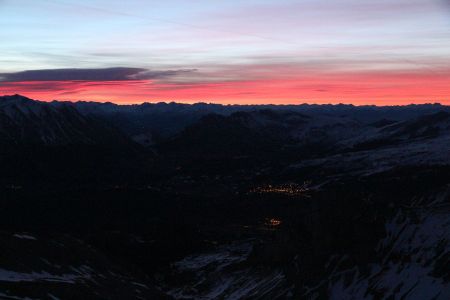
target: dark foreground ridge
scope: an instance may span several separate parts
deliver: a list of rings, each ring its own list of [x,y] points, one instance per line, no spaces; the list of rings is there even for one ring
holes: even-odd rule
[[[450,299],[450,189],[450,108],[438,104],[389,107],[333,105],[266,106],[227,106],[204,104],[149,104],[122,106],[109,103],[79,102],[41,102],[16,95],[0,97],[0,239],[4,245],[0,261],[0,298],[11,299]]]

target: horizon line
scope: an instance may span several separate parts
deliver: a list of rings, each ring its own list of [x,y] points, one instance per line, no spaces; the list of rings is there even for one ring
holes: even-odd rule
[[[0,95],[0,98],[17,96],[29,99],[30,100],[45,103],[58,102],[62,103],[66,102],[75,103],[86,103],[109,104],[120,106],[128,106],[149,104],[153,105],[158,104],[165,104],[190,105],[190,106],[202,104],[207,105],[232,106],[277,106],[281,107],[286,106],[341,106],[364,107],[398,107],[419,106],[432,105],[437,106],[450,107],[450,104],[444,104],[440,102],[428,102],[418,103],[398,104],[388,105],[366,104],[359,104],[336,102],[338,103],[315,103],[311,102],[293,103],[282,103],[278,104],[270,103],[252,103],[254,104],[244,103],[240,104],[232,103],[204,102],[205,101],[191,102],[176,102],[184,100],[164,101],[148,101],[123,103],[117,103],[110,101],[79,99],[81,100],[60,100],[56,99],[50,100],[43,100],[31,98],[22,94],[17,93],[15,94],[8,94]]]

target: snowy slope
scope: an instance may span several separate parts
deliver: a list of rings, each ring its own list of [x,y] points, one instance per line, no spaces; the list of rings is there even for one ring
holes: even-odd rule
[[[47,103],[35,101],[18,95],[8,96],[0,97],[0,143],[15,144],[33,144],[50,145],[83,144],[94,144],[104,142],[114,138],[123,139],[118,133],[97,121],[82,115],[73,107],[64,105],[57,107],[52,106]]]
[[[386,224],[387,235],[379,244],[377,250],[378,256],[378,262],[371,265],[368,272],[361,272],[357,268],[344,270],[337,274],[331,274],[329,281],[329,292],[333,299],[430,299],[443,300],[450,299],[450,268],[450,221],[448,217],[450,213],[450,207],[447,194],[436,201],[425,205],[419,204],[399,213]]]

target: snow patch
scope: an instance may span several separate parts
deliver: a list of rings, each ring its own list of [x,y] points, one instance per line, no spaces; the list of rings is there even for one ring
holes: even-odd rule
[[[30,235],[24,234],[14,234],[13,236],[19,239],[35,240],[37,240],[36,238]]]

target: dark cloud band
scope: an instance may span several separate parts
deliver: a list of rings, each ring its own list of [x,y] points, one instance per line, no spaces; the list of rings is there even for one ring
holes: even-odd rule
[[[151,70],[140,68],[135,68],[117,67],[115,68],[89,69],[54,69],[32,70],[10,73],[0,73],[0,81],[5,82],[38,81],[72,81],[76,80],[89,81],[115,81],[138,80],[162,79],[196,71],[194,70]]]

